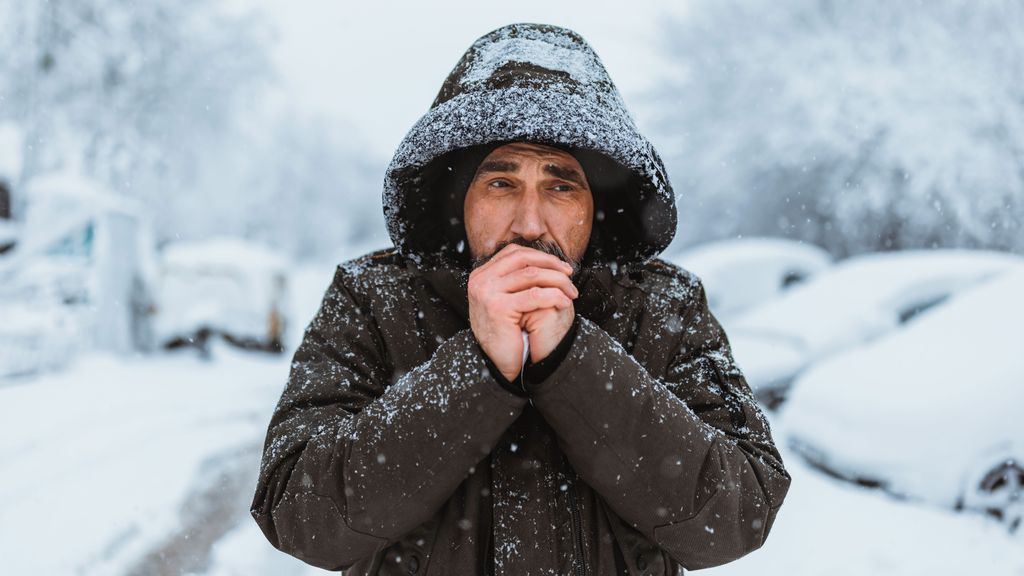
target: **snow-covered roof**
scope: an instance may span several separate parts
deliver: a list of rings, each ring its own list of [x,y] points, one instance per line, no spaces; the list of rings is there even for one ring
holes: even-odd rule
[[[35,177],[26,184],[25,193],[28,200],[28,211],[27,220],[31,221],[33,211],[39,212],[40,206],[48,210],[56,204],[66,207],[72,204],[75,211],[93,214],[101,212],[117,211],[137,215],[141,212],[141,206],[133,199],[113,193],[102,184],[84,175],[67,172],[54,172]],[[48,212],[41,217],[50,217]]]
[[[276,272],[284,270],[288,262],[281,253],[257,243],[233,237],[224,236],[200,240],[173,242],[164,247],[162,261],[167,267],[196,268],[237,269],[271,271]]]

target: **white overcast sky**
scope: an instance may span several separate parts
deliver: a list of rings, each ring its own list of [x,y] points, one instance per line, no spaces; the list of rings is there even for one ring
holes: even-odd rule
[[[282,77],[283,97],[291,104],[310,114],[323,116],[325,121],[339,130],[355,131],[353,140],[369,147],[371,154],[389,158],[408,129],[427,110],[447,74],[476,37],[511,22],[538,22],[564,26],[579,32],[597,52],[628,103],[666,71],[657,61],[655,30],[666,14],[682,14],[681,2],[634,0],[629,2],[529,0],[499,3],[459,0],[423,2],[349,2],[321,0],[257,0],[279,32],[273,54]]]

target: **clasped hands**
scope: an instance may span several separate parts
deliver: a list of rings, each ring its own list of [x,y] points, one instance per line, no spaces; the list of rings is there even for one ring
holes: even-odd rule
[[[572,266],[556,256],[517,244],[509,244],[496,253],[491,259],[471,272],[468,283],[469,318],[471,329],[483,350],[506,379],[513,381],[518,377],[522,367],[524,348],[523,330],[528,334],[529,350],[531,362],[538,362],[551,353],[572,326],[575,314],[573,300],[580,294],[571,281]]]

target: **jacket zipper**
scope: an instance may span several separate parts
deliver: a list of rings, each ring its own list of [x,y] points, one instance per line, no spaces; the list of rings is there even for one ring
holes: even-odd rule
[[[572,526],[575,539],[577,558],[579,562],[574,562],[574,573],[581,576],[586,576],[588,571],[584,554],[584,550],[581,515],[580,514],[575,483],[570,486],[569,500],[572,516]]]

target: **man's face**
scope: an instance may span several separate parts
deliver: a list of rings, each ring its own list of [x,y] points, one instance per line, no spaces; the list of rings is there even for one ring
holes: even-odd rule
[[[470,253],[477,266],[509,243],[519,243],[553,253],[572,263],[576,270],[586,251],[592,229],[593,197],[582,167],[572,155],[553,147],[523,142],[517,142],[496,148],[481,163],[467,191],[464,206],[465,224]]]

